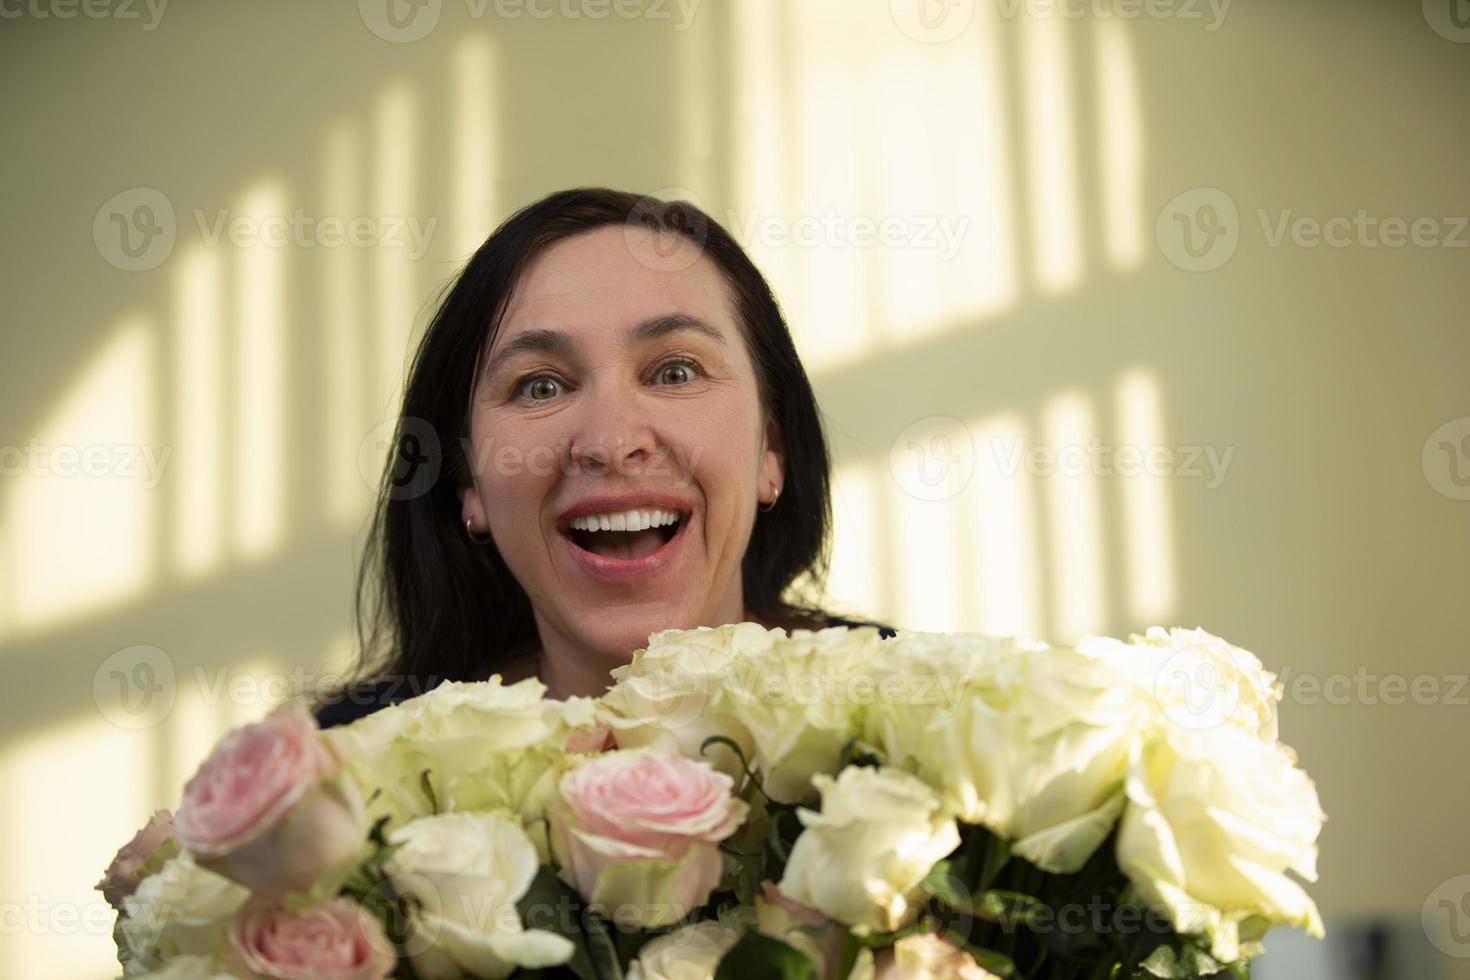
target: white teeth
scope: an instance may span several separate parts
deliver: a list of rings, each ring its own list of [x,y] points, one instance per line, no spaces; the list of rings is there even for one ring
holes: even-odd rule
[[[650,510],[637,510],[591,515],[575,518],[570,522],[569,528],[573,530],[598,531],[636,531],[676,523],[680,518],[679,512],[656,509]]]

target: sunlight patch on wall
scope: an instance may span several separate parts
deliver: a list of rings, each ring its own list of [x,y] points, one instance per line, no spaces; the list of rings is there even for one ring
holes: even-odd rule
[[[796,329],[793,304],[802,287],[797,270],[782,261],[782,250],[746,232],[751,212],[783,214],[786,208],[786,173],[790,164],[786,136],[787,125],[786,74],[782,43],[782,11],[773,0],[751,0],[731,8],[736,25],[733,56],[738,81],[735,130],[742,134],[732,178],[735,207],[730,215],[715,215],[742,244],[783,303],[794,333]],[[797,336],[798,346],[807,354],[802,336]]]
[[[283,540],[286,469],[290,431],[284,421],[290,417],[287,336],[287,262],[291,255],[287,247],[269,240],[266,223],[290,215],[287,191],[281,181],[267,181],[246,191],[238,208],[239,216],[263,229],[257,241],[236,249],[236,340],[233,352],[236,370],[236,439],[231,487],[236,510],[235,543],[243,559],[259,560],[278,550]]]
[[[5,816],[0,834],[0,895],[17,906],[26,927],[0,945],[0,976],[15,977],[97,978],[116,975],[118,968],[111,932],[115,915],[94,886],[118,848],[144,823],[149,811],[145,794],[151,785],[151,733],[122,731],[95,714],[41,730],[7,745],[0,759],[0,807]]]
[[[362,250],[353,246],[324,250],[322,257],[321,294],[325,377],[323,381],[325,446],[323,453],[327,518],[337,526],[351,526],[363,517],[374,495],[359,470],[359,448],[374,426],[367,394],[363,292],[366,288]],[[363,134],[358,124],[342,120],[328,127],[324,141],[321,195],[326,213],[345,216],[360,213],[365,203]]]
[[[881,504],[874,468],[868,464],[852,463],[835,467],[832,480],[833,548],[827,591],[839,608],[863,617],[882,617],[891,606],[883,590],[881,535],[883,531]]]
[[[1095,84],[1097,129],[1101,143],[1098,192],[1101,199],[1107,254],[1115,268],[1132,269],[1140,265],[1144,252],[1143,199],[1143,115],[1134,53],[1126,24],[1112,18],[1095,20],[1093,27],[1097,76]]]
[[[174,363],[173,445],[172,553],[175,568],[183,578],[197,578],[214,570],[221,563],[224,546],[224,471],[225,427],[222,398],[227,389],[224,381],[223,264],[221,251],[196,244],[178,257],[173,331]]]
[[[909,494],[893,480],[884,484],[891,506],[887,524],[895,554],[899,620],[905,627],[914,629],[952,631],[966,628],[967,596],[960,542],[962,535],[957,533],[958,507],[954,500],[924,500]]]
[[[460,38],[451,56],[454,123],[452,133],[451,222],[450,258],[456,265],[468,259],[493,230],[500,216],[494,196],[497,171],[493,140],[495,83],[490,38],[478,34]]]
[[[1098,475],[1087,465],[1085,451],[1097,434],[1092,401],[1082,393],[1067,392],[1049,399],[1043,410],[1043,440],[1039,448],[1056,454],[1055,468],[1046,479],[1051,550],[1052,641],[1069,642],[1084,634],[1101,631],[1107,622],[1102,575],[1103,542],[1099,506]]]
[[[1023,463],[1028,434],[1024,421],[1016,414],[1007,414],[978,420],[971,425],[975,448],[975,469],[971,498],[973,509],[971,551],[977,565],[976,628],[983,633],[1041,638],[1043,634],[1039,605],[1040,590],[1035,509],[1035,479]]]
[[[900,347],[1014,307],[1021,295],[1013,170],[1036,173],[1033,196],[1038,275],[1049,289],[1074,285],[1081,276],[1073,112],[1068,104],[1059,115],[1053,100],[1068,91],[1065,37],[1044,24],[1025,52],[1033,95],[1029,103],[1032,163],[1016,169],[1008,126],[999,11],[979,9],[963,35],[944,44],[921,44],[902,34],[883,5],[859,9],[831,0],[783,6],[764,0],[739,7],[736,34],[740,151],[734,170],[736,203],[725,219],[780,295],[810,372],[838,371],[885,347]]]
[[[278,657],[270,655],[258,655],[229,666],[230,686],[224,697],[227,710],[221,712],[232,718],[234,727],[259,722],[274,708],[294,698],[302,681],[306,680],[307,668],[303,665],[289,667]]]
[[[1079,283],[1083,270],[1077,161],[1075,108],[1073,104],[1068,25],[1060,16],[1040,17],[1025,16],[1018,19],[1025,116],[1027,195],[1031,220],[1032,271],[1038,286],[1051,293],[1071,288]]]
[[[407,248],[378,246],[374,251],[373,299],[376,313],[376,384],[373,401],[387,406],[382,417],[389,417],[401,401],[418,294]],[[421,222],[427,219],[416,211],[414,192],[419,175],[417,150],[420,140],[417,98],[401,80],[386,86],[377,103],[374,143],[373,213],[379,220],[411,217]]]
[[[158,562],[155,522],[158,518],[158,487],[171,461],[171,448],[160,444],[153,393],[157,388],[158,326],[150,319],[138,315],[120,322],[77,375],[48,417],[40,423],[20,462],[22,474],[8,478],[6,507],[14,625],[21,630],[47,625],[135,598],[154,581]]]
[[[1174,612],[1176,597],[1171,505],[1168,481],[1172,477],[1143,468],[1138,474],[1116,476],[1122,497],[1122,537],[1125,541],[1129,612],[1135,623],[1158,623]],[[1142,454],[1167,448],[1162,391],[1156,372],[1140,368],[1124,374],[1116,385],[1117,446],[1139,447]]]
[[[882,330],[889,345],[903,345],[952,327],[957,319],[993,315],[1016,302],[1018,291],[1013,201],[1009,178],[995,11],[981,4],[971,30],[960,39],[941,45],[883,43],[875,69],[871,127],[880,135],[871,155],[876,186],[870,210],[875,221],[891,223],[902,246],[871,248],[881,286]]]
[[[162,782],[163,799],[154,801],[153,805],[172,809],[178,803],[185,785],[194,774],[217,742],[231,727],[232,713],[222,710],[212,686],[218,680],[205,668],[202,675],[194,671],[180,671],[174,703],[165,723],[161,765],[166,775]]]
[[[795,193],[785,196],[786,211],[778,211],[776,203],[760,198],[750,202],[756,235],[779,236],[779,262],[790,267],[799,286],[789,295],[791,320],[811,369],[819,370],[854,361],[872,349],[878,335],[866,284],[872,281],[871,252],[852,245],[851,221],[864,215],[862,165],[876,151],[876,134],[867,117],[875,82],[864,72],[869,55],[868,27],[861,17],[832,17],[837,5],[831,0],[785,7],[792,21],[792,49],[803,54],[792,68],[789,97],[795,110],[794,131],[787,134],[785,151]]]

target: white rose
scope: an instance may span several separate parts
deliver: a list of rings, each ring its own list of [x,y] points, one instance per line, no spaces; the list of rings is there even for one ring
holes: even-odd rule
[[[124,914],[117,927],[127,948],[129,975],[163,967],[164,961],[181,956],[211,957],[228,948],[226,931],[231,918],[250,896],[248,890],[223,877],[196,864],[192,855],[185,852],[166,861],[158,872],[143,879],[135,892],[122,900]]]
[[[1311,882],[1316,879],[1317,838],[1324,818],[1314,785],[1285,747],[1265,742],[1229,725],[1206,733],[1167,728],[1138,754],[1127,779],[1127,801],[1117,845],[1118,863],[1147,901],[1163,907],[1180,933],[1209,935],[1214,956],[1226,962],[1259,953],[1258,940],[1271,925],[1287,922],[1320,938],[1323,927],[1316,907],[1300,885],[1284,874],[1289,868]]]
[[[1147,717],[1146,704],[1138,692],[1110,667],[1069,649],[991,641],[976,651],[975,662],[958,694],[939,705],[878,704],[868,715],[867,734],[889,763],[911,768],[940,792],[949,811],[965,823],[980,824],[1011,841],[1011,850],[1045,870],[1063,874],[1079,870],[1112,830],[1122,806],[1122,785],[1131,750]],[[957,649],[975,649],[974,638],[954,638]]]
[[[1203,730],[1230,724],[1271,743],[1278,739],[1277,705],[1283,693],[1275,674],[1267,670],[1255,655],[1201,629],[1162,628],[1155,625],[1143,635],[1133,635],[1127,643],[1107,637],[1087,637],[1078,643],[1078,650],[1122,670],[1134,684],[1154,699],[1159,718],[1184,729]]]
[[[938,718],[950,718],[970,686],[994,675],[998,664],[1022,650],[1043,649],[1044,644],[1029,644],[1009,638],[973,633],[947,634],[899,629],[895,637],[884,642],[867,668],[873,680],[874,698],[864,717],[864,739],[867,745],[890,752],[896,762],[912,755],[914,749],[930,740],[929,732]]]
[[[627,980],[712,980],[720,959],[742,936],[741,930],[725,926],[714,920],[705,920],[680,928],[651,940],[642,947],[636,960],[630,965],[626,976]]]
[[[727,746],[712,745],[706,753],[700,749],[710,736],[723,736],[738,744],[748,761],[754,748],[747,730],[731,715],[721,695],[726,674],[737,657],[767,648],[785,637],[784,631],[747,622],[712,628],[661,631],[650,636],[648,647],[634,652],[632,662],[611,671],[616,683],[603,699],[608,723],[620,748],[651,748],[708,762],[735,778],[742,774],[739,759]]]
[[[566,744],[579,727],[592,721],[593,708],[580,702],[566,703],[544,701],[545,686],[531,678],[505,687],[497,674],[485,682],[447,682],[424,694],[327,733],[347,761],[347,767],[371,801],[374,816],[388,815],[396,824],[440,810],[480,810],[507,809],[519,813],[526,825],[540,820],[554,792],[557,778],[567,766]],[[435,799],[431,800],[423,785],[426,770]]]
[[[886,931],[901,927],[916,914],[921,882],[936,862],[951,854],[961,842],[954,819],[943,814],[940,797],[920,779],[898,769],[848,766],[835,778],[821,773],[812,779],[821,795],[822,812],[801,808],[796,812],[804,828],[792,847],[779,888],[783,895],[861,932]]]
[[[388,833],[388,843],[399,845],[383,864],[397,893],[414,896],[412,919],[415,931],[408,941],[417,974],[425,980],[460,976],[462,971],[477,977],[506,977],[518,966],[537,968],[565,963],[572,956],[573,946],[566,938],[541,929],[525,930],[515,903],[527,893],[541,863],[534,845],[514,815],[495,813],[444,813],[414,820]]]
[[[872,678],[865,671],[883,642],[876,626],[854,628],[830,627],[818,631],[798,630],[767,648],[743,652],[726,675],[724,693],[731,713],[751,735],[755,751],[755,765],[762,777],[764,790],[771,799],[789,804],[816,799],[812,776],[837,772],[843,748],[860,733],[863,707],[872,697]]]

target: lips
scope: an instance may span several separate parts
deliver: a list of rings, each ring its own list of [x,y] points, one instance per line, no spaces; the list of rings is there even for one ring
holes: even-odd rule
[[[658,577],[673,566],[683,551],[685,542],[692,533],[690,526],[693,522],[685,517],[675,525],[673,535],[650,553],[632,559],[595,553],[580,546],[572,535],[564,532],[559,537],[568,556],[576,567],[588,577],[605,583],[634,584]],[[615,532],[588,532],[597,534]]]

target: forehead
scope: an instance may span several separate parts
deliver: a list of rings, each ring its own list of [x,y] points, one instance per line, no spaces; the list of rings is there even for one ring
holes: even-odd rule
[[[656,241],[647,231],[617,225],[599,228],[558,241],[537,254],[524,269],[514,291],[497,340],[502,342],[527,329],[548,328],[563,330],[578,338],[605,333],[612,335],[654,316],[680,312],[700,318],[732,337],[735,325],[729,291],[715,263],[685,238],[665,234]]]

